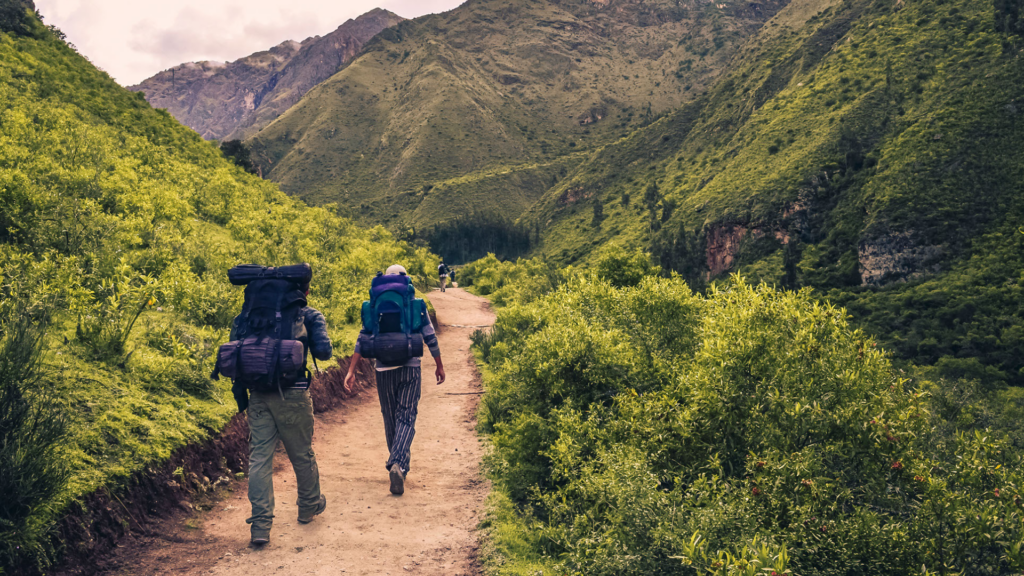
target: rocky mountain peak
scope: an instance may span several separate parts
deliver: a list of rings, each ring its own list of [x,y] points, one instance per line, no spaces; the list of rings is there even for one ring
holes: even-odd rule
[[[185,63],[162,72],[128,89],[143,92],[154,107],[165,108],[180,121],[195,130],[206,139],[239,139],[268,124],[293,105],[311,88],[334,74],[354,58],[368,41],[381,31],[404,20],[396,14],[378,8],[346,22],[327,35],[310,37],[302,41],[288,40],[268,49],[231,62],[203,62]]]

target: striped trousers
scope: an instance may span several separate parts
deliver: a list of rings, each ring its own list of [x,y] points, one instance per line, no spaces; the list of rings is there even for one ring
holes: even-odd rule
[[[403,367],[376,373],[377,390],[384,422],[387,444],[390,454],[386,464],[387,469],[397,462],[406,473],[410,468],[411,446],[415,433],[415,425],[421,392],[421,367]]]

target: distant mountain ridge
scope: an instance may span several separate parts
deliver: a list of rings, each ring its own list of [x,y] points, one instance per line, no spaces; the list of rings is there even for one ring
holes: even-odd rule
[[[475,212],[497,212],[515,219],[580,160],[579,154],[615,140],[694,98],[713,85],[745,38],[757,32],[787,1],[629,0],[471,0],[449,12],[412,19],[379,34],[350,65],[308,93],[304,99],[248,141],[264,175],[312,203],[338,202],[369,223],[421,228]]]
[[[246,138],[271,122],[299,101],[305,93],[334,74],[357,55],[365,44],[381,31],[402,22],[404,18],[383,9],[376,9],[346,22],[333,32],[322,37],[316,36],[300,42],[286,41],[272,48],[229,63],[209,62],[186,63],[160,73],[128,89],[143,93],[154,107],[167,109],[176,119],[195,130],[205,139],[230,140]]]

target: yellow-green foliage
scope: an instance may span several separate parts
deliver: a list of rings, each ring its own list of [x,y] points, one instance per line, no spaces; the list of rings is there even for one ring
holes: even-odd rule
[[[497,491],[490,519],[491,572],[521,575],[527,569],[554,573],[616,576],[658,574],[768,575],[774,572],[811,575],[956,573],[1012,575],[1024,568],[1021,492],[1024,487],[1020,457],[1003,442],[981,432],[956,436],[939,433],[927,415],[926,394],[898,374],[868,336],[849,327],[845,310],[815,301],[805,292],[781,292],[737,280],[699,297],[681,280],[646,277],[635,287],[618,288],[591,275],[577,275],[547,296],[500,310],[492,335],[476,337],[489,369],[481,411],[482,427],[491,433],[494,449],[488,464]]]
[[[794,0],[741,49],[723,79],[702,98],[591,154],[520,220],[528,229],[541,224],[544,233],[535,253],[561,263],[585,262],[607,242],[650,249],[663,268],[681,273],[695,286],[711,276],[738,271],[782,286],[811,286],[851,310],[859,327],[867,328],[903,361],[950,366],[977,359],[979,373],[991,383],[1023,383],[1024,355],[1020,337],[1021,239],[1014,233],[1024,218],[1024,161],[1017,151],[1024,146],[1020,87],[1024,72],[1020,37],[998,32],[992,1],[930,0],[915,2]],[[643,199],[653,183],[660,193],[651,205]],[[594,203],[603,204],[600,226],[593,223]]]
[[[312,209],[223,159],[216,148],[121,87],[36,23],[36,36],[21,37],[0,33],[0,306],[7,318],[19,305],[43,309],[50,323],[43,364],[43,380],[73,421],[63,451],[72,478],[55,502],[46,502],[12,526],[0,525],[3,561],[25,565],[49,561],[43,538],[56,515],[79,498],[101,488],[115,490],[134,474],[167,458],[175,449],[217,433],[235,411],[226,383],[210,383],[214,348],[226,339],[229,323],[241,305],[242,289],[228,285],[226,271],[235,264],[253,262],[274,265],[309,261],[315,272],[309,304],[325,312],[339,355],[350,349],[354,322],[373,273],[393,263],[402,262],[421,284],[437,263],[427,252],[397,241],[383,228],[365,230],[336,215],[331,206]]]
[[[484,258],[473,262],[459,269],[458,278],[461,286],[466,287],[478,295],[487,296],[497,305],[504,305],[516,302],[528,302],[549,292],[564,280],[571,272],[571,268],[558,269],[542,259],[520,259],[515,262],[501,261],[491,254]]]

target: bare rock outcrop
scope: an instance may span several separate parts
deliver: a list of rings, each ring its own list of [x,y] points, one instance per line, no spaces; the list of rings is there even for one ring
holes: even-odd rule
[[[300,100],[309,90],[336,73],[356,56],[367,42],[383,30],[398,24],[405,19],[385,10],[376,9],[355,19],[348,21],[328,35],[309,38],[302,42],[287,41],[277,46],[230,63],[210,62],[186,63],[158,74],[129,89],[142,92],[154,107],[167,109],[176,119],[195,130],[204,138],[223,140],[243,139],[271,122]]]
[[[560,195],[557,202],[560,207],[568,206],[593,197],[595,192],[583,186],[575,186],[568,189]]]
[[[739,252],[741,243],[748,233],[748,228],[741,226],[719,226],[711,229],[707,235],[706,262],[710,277],[715,277],[731,268]]]
[[[937,262],[944,252],[943,246],[922,246],[915,243],[911,232],[890,232],[880,236],[862,240],[858,247],[858,255],[862,284],[867,285],[875,285],[889,283],[895,281],[905,281],[929,272],[937,271],[938,266]]]

